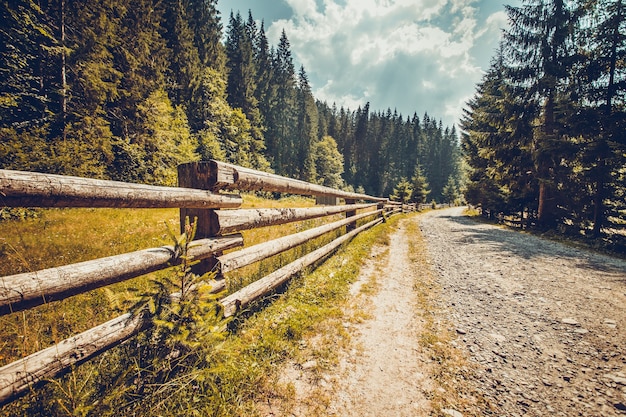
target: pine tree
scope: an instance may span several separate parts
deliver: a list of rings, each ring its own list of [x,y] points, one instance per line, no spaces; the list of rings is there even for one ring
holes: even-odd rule
[[[47,141],[55,115],[51,106],[51,93],[58,90],[58,86],[50,76],[46,64],[54,60],[54,51],[59,46],[52,27],[48,22],[45,11],[35,3],[29,0],[18,0],[13,2],[4,1],[0,3],[0,75],[0,168],[43,171],[47,170],[46,163],[50,156]]]
[[[274,95],[275,90],[272,86],[271,82],[273,77],[273,68],[272,64],[273,58],[265,32],[263,21],[256,36],[255,53],[255,59],[257,72],[256,75],[257,87],[255,91],[255,97],[259,106],[261,117],[261,125],[266,129],[269,111]]]
[[[510,79],[518,88],[520,96],[526,101],[534,104],[538,118],[538,125],[533,135],[532,147],[535,176],[539,182],[538,223],[545,227],[553,227],[557,219],[556,209],[559,196],[557,195],[558,183],[567,174],[560,172],[567,165],[562,163],[562,156],[567,153],[568,144],[561,120],[561,104],[569,99],[564,94],[568,74],[575,61],[573,50],[573,29],[576,17],[569,8],[565,0],[552,0],[548,1],[526,1],[522,7],[506,7],[511,28],[504,34],[507,61]]]
[[[442,191],[442,201],[449,204],[453,204],[457,199],[459,195],[458,185],[454,177],[450,176],[447,181]]]
[[[295,170],[294,163],[296,159],[295,147],[296,105],[296,86],[295,71],[289,42],[283,29],[278,47],[274,55],[271,87],[274,92],[268,110],[266,142],[268,153],[272,159],[273,167],[276,172],[283,175],[288,175]]]
[[[253,135],[253,129],[249,121],[240,109],[231,109],[226,100],[226,75],[208,66],[204,71],[198,91],[204,105],[199,111],[205,126],[198,132],[199,152],[203,160],[212,159],[224,160],[244,166],[262,170],[269,171],[269,164],[263,154],[263,143],[256,142]]]
[[[199,60],[203,67],[209,66],[220,72],[225,71],[226,59],[224,48],[221,41],[222,35],[222,25],[219,12],[217,9],[218,0],[188,0],[189,4],[188,8],[189,12],[190,27],[194,35],[194,44],[198,51]]]
[[[297,155],[296,166],[293,170],[296,177],[306,181],[313,182],[317,177],[314,151],[318,136],[318,128],[319,118],[316,104],[308,80],[304,67],[302,65],[299,72],[296,100],[297,100],[297,124],[295,133],[297,142]]]
[[[32,127],[48,123],[51,115],[49,108],[49,94],[58,87],[52,86],[48,87],[43,65],[52,59],[50,52],[58,47],[58,42],[54,34],[53,29],[48,23],[45,12],[31,0],[17,0],[12,2],[3,1],[0,5],[0,61],[0,127],[8,128],[26,125]]]
[[[514,93],[505,76],[501,57],[498,53],[478,87],[475,96],[467,104],[461,126],[463,131],[462,146],[464,156],[470,168],[468,182],[465,193],[465,198],[469,203],[482,206],[485,211],[497,211],[523,210],[536,202],[536,183],[529,175],[534,167],[531,150],[532,127],[524,115],[527,111],[524,106],[514,99]]]
[[[190,17],[192,10],[188,10],[188,2],[184,0],[164,0],[165,12],[163,18],[164,37],[168,47],[172,53],[169,66],[168,93],[172,100],[174,105],[188,106],[193,99],[195,92],[199,85],[202,74],[203,66],[201,62],[198,48],[195,44],[196,36],[190,26],[191,22]],[[201,129],[203,122],[192,109],[187,108],[190,124],[194,130]]]
[[[626,58],[626,11],[622,0],[596,0],[590,10],[590,24],[585,29],[587,41],[585,47],[587,54],[584,64],[580,66],[574,76],[584,81],[580,85],[580,92],[583,99],[579,112],[585,116],[578,125],[579,130],[584,134],[585,140],[581,157],[585,170],[585,181],[592,189],[593,212],[591,218],[593,224],[592,235],[599,236],[608,216],[607,205],[611,200],[618,201],[613,194],[619,187],[613,178],[617,175],[615,168],[625,164],[623,150],[626,146],[623,132],[626,119],[623,93],[626,89],[626,68],[623,63]]]
[[[392,192],[389,196],[390,200],[398,201],[404,203],[408,203],[413,193],[413,189],[410,182],[405,178],[401,178],[399,182],[395,186]]]
[[[241,109],[249,122],[249,131],[251,135],[251,153],[262,155],[265,148],[264,129],[259,104],[256,94],[257,86],[257,65],[255,59],[255,45],[257,34],[256,24],[250,11],[248,21],[245,25],[240,14],[230,16],[230,22],[227,33],[226,48],[228,72],[227,97],[230,106],[236,109]]]
[[[354,122],[350,121],[350,125],[354,125],[354,132],[347,136],[343,142],[344,166],[344,171],[346,174],[346,179],[356,187],[361,186],[370,192],[371,188],[367,180],[368,178],[367,173],[369,169],[370,161],[370,154],[371,150],[368,146],[368,136],[370,116],[370,104],[368,101],[362,108],[360,106],[356,111],[353,118]],[[342,126],[346,124],[345,121]]]
[[[419,164],[415,168],[413,176],[411,179],[411,183],[413,191],[410,200],[411,201],[418,204],[422,204],[426,202],[428,195],[430,192],[429,185],[425,176]]]

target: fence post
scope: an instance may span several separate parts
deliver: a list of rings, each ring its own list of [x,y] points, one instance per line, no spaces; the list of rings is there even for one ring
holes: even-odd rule
[[[379,202],[377,206],[377,210],[381,210],[381,216],[383,220],[383,222],[386,222],[387,218],[386,219],[385,202]]]
[[[212,186],[210,179],[210,162],[190,162],[178,166],[178,183],[179,187],[207,190],[211,190]],[[218,227],[214,209],[192,209],[180,208],[180,225],[181,233],[184,233],[185,223],[185,219],[189,216],[189,221],[193,222],[195,217],[197,223],[197,228],[194,240],[215,237]],[[202,260],[191,269],[194,273],[201,275],[212,270],[215,266],[217,262],[216,258],[223,253],[215,253],[212,257]]]
[[[346,227],[346,231],[347,233],[352,231],[355,230],[357,225],[356,222],[355,222],[348,224]],[[357,210],[352,210],[347,212],[346,213],[346,218],[355,216],[357,212],[355,211]],[[346,199],[345,201],[347,205],[351,205],[356,204],[356,200],[354,199]]]

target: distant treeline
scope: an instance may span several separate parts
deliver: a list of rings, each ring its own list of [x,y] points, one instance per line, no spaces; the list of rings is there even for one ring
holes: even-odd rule
[[[626,218],[626,12],[622,0],[524,1],[521,7],[507,7],[510,28],[506,30],[500,48],[467,108],[465,118],[461,125],[463,131],[462,146],[471,167],[466,197],[469,202],[482,206],[485,211],[508,214],[527,212],[539,226],[598,236],[604,231],[611,236],[619,236],[618,229],[624,229]]]
[[[355,111],[316,101],[303,66],[296,72],[285,32],[276,47],[269,45],[263,22],[259,26],[249,11],[247,20],[238,13],[230,16],[224,35],[216,0],[3,0],[0,6],[0,39],[0,167],[159,184],[175,184],[178,163],[213,158],[331,186],[358,189],[374,195],[389,195],[397,183],[414,178],[417,172],[426,176],[434,198],[440,198],[445,184],[459,186],[459,148],[456,132],[426,115],[405,118],[393,111],[370,112],[368,103]]]

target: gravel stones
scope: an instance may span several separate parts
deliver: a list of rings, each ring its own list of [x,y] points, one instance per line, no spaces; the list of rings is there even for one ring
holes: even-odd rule
[[[532,416],[626,416],[626,262],[586,251],[578,250],[528,235],[476,222],[462,216],[462,209],[454,208],[430,212],[421,217],[420,225],[427,239],[428,251],[433,269],[438,275],[449,320],[458,335],[457,344],[466,351],[476,370],[471,383],[490,403],[484,410],[483,415]]]

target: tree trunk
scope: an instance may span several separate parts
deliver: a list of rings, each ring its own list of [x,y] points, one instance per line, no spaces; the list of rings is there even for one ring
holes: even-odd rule
[[[604,195],[607,187],[608,177],[607,156],[609,152],[607,140],[607,129],[605,128],[603,134],[604,136],[600,145],[600,154],[598,162],[598,176],[596,180],[596,191],[594,197],[594,207],[592,237],[600,237],[605,216]],[[611,52],[609,66],[609,79],[607,89],[606,106],[605,115],[607,120],[611,120],[612,110],[612,100],[615,93],[615,74],[617,62],[617,46],[619,42],[619,26],[621,22],[622,4],[622,0],[617,1],[617,16],[613,34],[613,41],[611,47]],[[608,127],[609,133],[613,127]]]
[[[603,193],[604,195],[604,181],[600,178],[596,183],[596,192],[594,196],[594,205],[593,222],[592,237],[599,237],[601,234],[601,229],[603,224],[604,214]],[[602,161],[603,164],[606,161]]]
[[[61,59],[61,125],[61,129],[64,142],[67,138],[67,131],[66,127],[67,121],[67,87],[66,50],[66,40],[65,21],[66,5],[65,0],[61,0],[60,5],[61,10],[60,11],[60,27]]]
[[[554,175],[551,158],[549,154],[553,150],[546,150],[546,143],[536,143],[536,165],[539,182],[538,210],[537,221],[540,228],[549,228],[554,226],[555,220],[555,208],[553,200],[551,180],[553,180]],[[550,92],[544,106],[543,125],[543,135],[540,139],[541,142],[552,140],[554,133],[554,107],[553,92]]]

